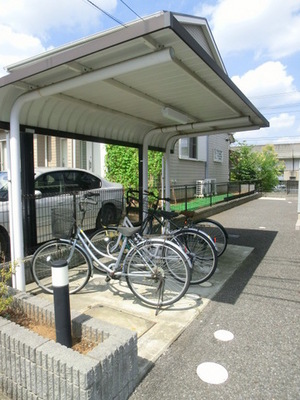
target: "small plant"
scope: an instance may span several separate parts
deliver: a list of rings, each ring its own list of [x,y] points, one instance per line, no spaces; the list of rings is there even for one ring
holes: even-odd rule
[[[4,313],[9,307],[13,300],[13,297],[9,294],[8,283],[10,281],[12,274],[12,267],[11,263],[5,263],[5,259],[1,253],[0,260],[1,258],[0,271],[0,315]]]

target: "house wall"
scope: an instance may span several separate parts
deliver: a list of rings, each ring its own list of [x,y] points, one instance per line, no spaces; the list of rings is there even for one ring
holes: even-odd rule
[[[201,139],[198,143],[200,148],[198,150],[198,156],[201,160],[185,159],[180,158],[179,141],[175,144],[174,153],[170,158],[170,174],[171,184],[178,185],[191,184],[195,184],[196,181],[208,178],[215,178],[217,183],[223,182],[227,182],[229,178],[229,149],[228,134],[220,134],[218,135],[208,136],[206,140]],[[217,155],[222,155],[222,159],[216,158],[215,155],[215,151]]]
[[[6,132],[1,130],[0,131],[0,171],[2,171],[6,169],[7,159],[7,155],[6,136]]]
[[[174,154],[171,154],[170,161],[170,176],[171,184],[178,185],[190,184],[194,184],[198,180],[205,179],[205,167],[206,163],[202,161],[195,160],[179,159],[179,142],[177,142],[174,150]]]
[[[229,174],[228,160],[229,156],[228,149],[227,134],[226,134],[198,138],[198,159],[185,159],[180,156],[179,141],[175,145],[174,152],[170,157],[170,176],[171,184],[177,185],[194,184],[199,180],[207,178],[214,178],[219,182],[227,182]],[[104,163],[105,149],[105,145],[96,143],[90,154],[92,155],[92,163],[90,169],[88,165],[89,159],[87,149],[87,143],[82,141],[75,141],[71,139],[63,139],[52,136],[47,136],[34,134],[34,165],[40,167],[45,166],[52,167],[61,166],[74,167],[88,169],[105,177],[105,167]],[[219,162],[214,160],[215,151],[222,155],[222,160]],[[5,143],[6,138],[5,134],[0,132],[0,145],[2,138]]]

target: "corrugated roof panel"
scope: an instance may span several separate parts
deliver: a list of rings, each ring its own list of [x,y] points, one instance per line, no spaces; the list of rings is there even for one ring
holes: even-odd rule
[[[55,134],[77,134],[95,137],[105,140],[142,144],[144,135],[152,129],[166,127],[168,132],[190,134],[195,134],[194,125],[184,128],[177,127],[181,122],[175,121],[162,115],[162,108],[169,107],[191,118],[196,123],[219,120],[218,129],[235,129],[244,128],[245,122],[238,119],[227,121],[241,116],[251,116],[248,122],[249,130],[253,127],[268,126],[268,122],[230,80],[222,68],[222,61],[205,20],[197,17],[183,16],[165,12],[147,19],[147,23],[138,20],[127,28],[120,28],[104,34],[100,34],[30,60],[12,68],[12,75],[0,79],[0,127],[10,120],[10,111],[15,100],[23,93],[33,93],[34,99],[24,105],[20,114],[20,123],[32,127],[60,131]],[[173,61],[164,62],[159,64],[145,62],[137,57],[153,54],[152,61],[165,52],[165,48],[172,48]],[[149,143],[164,148],[168,134],[156,134]],[[104,80],[94,80],[95,71],[99,71],[99,77],[107,66],[107,71],[119,71],[114,74],[106,74]],[[129,58],[134,69],[126,69],[125,74],[123,66]],[[195,125],[202,133],[206,129],[206,125]],[[33,91],[38,88],[43,88],[37,92]],[[87,77],[90,83],[84,83]]]

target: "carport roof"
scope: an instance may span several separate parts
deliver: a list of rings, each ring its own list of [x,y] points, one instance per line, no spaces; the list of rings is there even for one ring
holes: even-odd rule
[[[20,123],[23,130],[29,128],[41,133],[135,146],[142,145],[146,134],[151,132],[147,140],[152,148],[165,150],[169,139],[175,141],[182,135],[203,135],[257,129],[270,126],[264,117],[228,77],[206,20],[202,18],[163,11],[137,21],[91,36],[9,67],[9,74],[0,79],[0,128],[8,129],[12,107],[17,98],[23,95],[27,96],[20,112]]]

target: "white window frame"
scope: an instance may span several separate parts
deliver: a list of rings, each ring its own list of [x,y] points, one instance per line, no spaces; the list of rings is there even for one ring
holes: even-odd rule
[[[179,140],[179,158],[184,160],[195,161],[207,162],[207,136],[199,136],[197,137],[196,138],[196,157],[191,157],[188,155],[183,154],[183,141],[188,141],[195,138],[190,137],[186,137]],[[189,143],[188,146],[185,146],[189,148]]]

